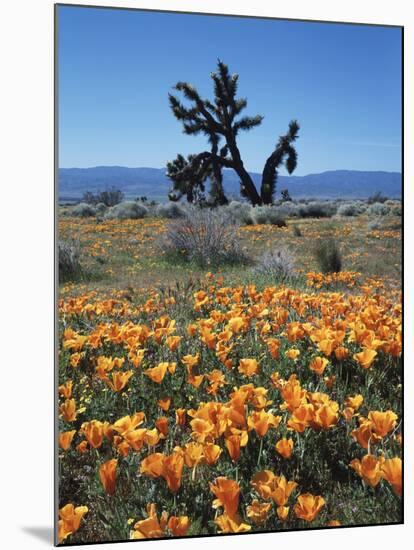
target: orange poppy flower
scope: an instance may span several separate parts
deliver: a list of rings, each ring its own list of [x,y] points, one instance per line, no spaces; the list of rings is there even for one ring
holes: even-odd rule
[[[133,430],[129,431],[123,436],[130,447],[136,451],[139,451],[143,447],[147,431],[145,428],[140,428]]]
[[[170,351],[176,351],[181,341],[181,337],[179,336],[170,336],[166,338],[166,343]]]
[[[88,449],[88,444],[87,440],[82,440],[76,447],[76,449],[79,453],[84,454]]]
[[[166,481],[169,489],[174,493],[178,491],[181,485],[181,480],[184,463],[184,459],[181,453],[173,452],[170,456],[166,457],[163,462],[163,468],[162,475]]]
[[[143,437],[144,442],[148,445],[151,446],[155,446],[159,441],[162,437],[162,433],[161,435],[156,428],[152,429],[153,430],[145,429],[145,431]]]
[[[239,515],[230,516],[225,513],[217,517],[214,521],[219,528],[219,533],[227,534],[228,533],[239,533],[246,532],[251,530],[251,526],[243,522]]]
[[[214,350],[216,346],[217,338],[216,334],[212,333],[210,329],[206,327],[201,329],[200,330],[200,338],[202,342],[206,344],[206,345],[209,349]]]
[[[200,355],[198,354],[194,355],[186,355],[181,358],[181,362],[186,366],[189,371],[195,366],[199,363]]]
[[[76,420],[78,412],[76,409],[76,404],[75,399],[66,399],[59,409],[60,413],[65,421],[68,422],[72,422]]]
[[[356,415],[354,409],[350,407],[346,407],[341,413],[347,422],[350,422],[354,416],[358,416],[358,412]]]
[[[381,467],[381,471],[384,479],[392,486],[395,493],[400,496],[402,495],[402,463],[401,458],[395,457],[390,459],[385,459]]]
[[[346,347],[342,346],[338,346],[334,351],[336,359],[339,361],[341,361],[345,359],[349,356],[349,351]]]
[[[296,408],[293,412],[287,423],[288,428],[292,429],[297,432],[302,433],[304,432],[306,428],[310,426],[310,422],[312,421],[314,413],[314,406],[311,404],[303,404]]]
[[[341,522],[338,520],[329,520],[326,525],[330,527],[334,527],[341,526]]]
[[[317,374],[321,376],[324,372],[329,362],[327,359],[319,356],[318,356],[313,359],[309,365],[310,370],[314,371]]]
[[[227,324],[227,328],[230,332],[234,334],[238,334],[240,332],[245,328],[246,324],[244,319],[241,317],[238,316],[230,318]]]
[[[270,504],[260,503],[257,499],[252,501],[251,505],[247,506],[246,511],[247,516],[252,522],[256,524],[260,524],[264,523],[267,519],[272,505]]]
[[[389,410],[384,412],[378,411],[370,411],[368,415],[368,419],[371,423],[372,430],[379,437],[383,438],[395,427],[398,417],[393,411]]]
[[[346,406],[352,408],[355,412],[359,409],[362,404],[364,400],[363,396],[359,394],[358,394],[354,396],[350,396],[346,398],[345,403]]]
[[[381,469],[384,462],[384,458],[382,457],[378,458],[370,454],[366,454],[361,460],[357,459],[353,459],[350,464],[350,465],[363,480],[367,484],[372,487],[375,487],[380,481],[382,477],[382,471]]]
[[[193,386],[193,387],[198,388],[202,383],[204,379],[204,374],[198,375],[189,374],[187,378],[187,382]]]
[[[131,351],[128,355],[129,360],[135,368],[137,368],[142,364],[144,357],[146,349],[139,349],[137,350]]]
[[[351,432],[351,436],[357,441],[359,445],[365,449],[368,449],[368,445],[377,443],[378,439],[372,431],[372,423],[368,420],[360,416],[359,420],[360,424],[359,428],[355,429]]]
[[[167,436],[169,431],[168,422],[168,418],[164,416],[160,417],[156,420],[155,425],[158,431],[162,433],[165,436]]]
[[[165,530],[167,523],[166,513],[162,513],[160,521],[158,520],[155,509],[155,505],[148,505],[147,508],[149,516],[148,518],[139,521],[135,523],[134,528],[131,534],[131,539],[137,540],[150,539],[156,539],[165,536]]]
[[[281,416],[275,416],[272,414],[262,410],[260,411],[254,411],[248,418],[248,426],[249,430],[255,430],[257,434],[260,438],[264,437],[268,431],[270,427],[277,428],[281,420]]]
[[[250,483],[260,496],[266,500],[270,499],[272,490],[273,483],[275,476],[273,472],[269,470],[264,470],[256,473],[253,477]]]
[[[180,426],[184,426],[186,423],[186,409],[180,408],[175,410],[176,424]]]
[[[116,485],[117,468],[118,460],[116,459],[111,459],[104,463],[100,466],[99,471],[100,479],[105,490],[107,494],[111,496],[115,493]]]
[[[241,359],[239,363],[238,370],[240,373],[250,377],[259,372],[259,365],[256,359],[251,359],[253,358],[248,359],[244,358],[246,359]]]
[[[210,483],[210,489],[217,498],[213,501],[213,507],[216,508],[222,506],[226,514],[231,517],[234,517],[237,512],[240,494],[240,487],[236,481],[223,477],[216,478],[214,483]]]
[[[312,421],[316,428],[321,428],[326,430],[335,426],[339,420],[338,409],[338,404],[332,401],[319,407],[315,410],[314,415]]]
[[[208,465],[214,465],[218,460],[222,452],[221,446],[211,443],[208,444],[204,445],[203,451],[205,459]]]
[[[280,341],[275,338],[269,338],[266,340],[266,344],[268,348],[270,354],[272,358],[276,360],[279,359]]]
[[[202,461],[204,458],[204,447],[199,443],[192,442],[185,445],[184,456],[184,460],[187,467],[192,468]]]
[[[319,513],[322,508],[325,504],[325,501],[322,496],[315,496],[308,493],[298,495],[297,502],[294,507],[294,511],[297,517],[304,520],[308,522],[313,521]]]
[[[113,445],[117,452],[122,456],[126,457],[130,451],[131,447],[127,441],[123,440],[121,436],[120,436],[115,435],[113,439]]]
[[[79,528],[83,517],[88,512],[88,508],[85,506],[79,506],[75,508],[73,504],[69,503],[63,507],[59,510],[59,515],[60,519],[58,523],[58,535],[59,543],[61,543],[70,535],[76,532]]]
[[[103,423],[96,420],[91,420],[93,421],[86,422],[82,424],[81,429],[82,432],[85,436],[90,445],[94,448],[98,448],[102,445],[104,436],[103,429]]]
[[[192,337],[193,337],[197,334],[198,328],[198,326],[194,323],[190,323],[187,327],[187,334]]]
[[[164,378],[166,373],[169,366],[169,362],[163,362],[158,364],[158,366],[144,370],[144,374],[149,377],[152,381],[158,384],[161,384]]]
[[[81,359],[84,357],[84,352],[74,352],[76,353],[72,353],[70,357],[70,365],[74,368],[78,367],[79,364]]]
[[[143,423],[145,417],[145,413],[141,412],[137,412],[132,416],[128,415],[121,418],[115,422],[112,426],[113,429],[121,435],[124,436],[129,432],[134,430]]]
[[[69,449],[71,445],[73,438],[76,433],[76,430],[70,430],[72,431],[60,432],[59,435],[59,446],[65,451]]]
[[[291,348],[285,352],[285,356],[290,359],[295,361],[300,355],[300,351],[299,350],[295,348]]]
[[[290,495],[296,487],[297,483],[293,481],[287,481],[283,475],[281,476],[275,476],[272,481],[270,486],[271,490],[270,495],[274,502],[279,506],[284,506],[286,503]]]
[[[148,476],[153,478],[157,478],[161,476],[163,471],[164,465],[165,455],[162,453],[154,453],[149,455],[141,461],[140,469],[140,473]]]
[[[214,430],[214,426],[209,420],[205,420],[201,418],[194,418],[190,423],[192,430],[193,430],[191,434],[192,438],[197,441],[201,443],[206,442],[206,439],[211,437]]]
[[[171,402],[171,398],[170,397],[166,397],[158,400],[158,406],[165,412],[169,410]]]
[[[185,536],[188,531],[190,526],[190,522],[188,516],[171,516],[168,521],[168,527],[171,532],[174,536]]]
[[[377,355],[377,353],[374,349],[364,348],[362,352],[354,354],[353,357],[359,364],[362,368],[367,369],[371,367]]]
[[[133,370],[122,372],[117,371],[111,373],[111,378],[103,379],[106,383],[113,391],[118,392],[122,391],[126,386],[129,380],[133,374]]]
[[[223,372],[218,369],[214,369],[211,373],[206,376],[210,384],[206,391],[210,394],[215,395],[217,394],[218,390],[222,387],[227,384]]]
[[[66,398],[66,399],[70,399],[72,395],[72,392],[73,384],[72,380],[68,380],[65,384],[60,385],[58,389],[60,395]]]
[[[336,376],[334,375],[332,375],[328,377],[324,377],[324,381],[327,387],[330,389],[332,388],[336,380]]]
[[[297,380],[296,375],[292,375],[289,379],[283,386],[280,390],[282,397],[285,402],[285,406],[281,408],[287,408],[291,413],[301,405],[305,403],[306,399],[306,391],[302,389],[299,380]]]
[[[318,342],[318,348],[320,352],[322,352],[325,356],[329,357],[332,353],[334,349],[335,345],[335,340],[328,338],[329,339],[324,339]]]
[[[290,507],[286,506],[279,506],[276,508],[276,512],[278,517],[281,521],[286,521],[287,518],[289,513]]]
[[[252,406],[256,409],[261,410],[272,403],[272,400],[268,400],[267,397],[268,389],[263,388],[263,387],[253,388],[253,392],[249,399]]]
[[[292,456],[293,448],[294,444],[292,439],[291,438],[287,439],[286,438],[282,438],[276,443],[275,448],[276,450],[283,458],[288,459]]]
[[[243,430],[239,430],[235,433],[231,433],[225,436],[225,445],[229,453],[230,457],[233,462],[237,462],[240,456],[240,451],[241,447],[246,446],[248,441],[248,436],[247,431]]]

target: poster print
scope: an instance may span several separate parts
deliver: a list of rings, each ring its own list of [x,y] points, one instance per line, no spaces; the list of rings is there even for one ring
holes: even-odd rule
[[[218,535],[402,523],[402,311],[401,296],[402,138],[401,131],[402,27],[393,27],[61,5],[56,6],[56,33],[58,313],[56,383],[56,542],[61,545],[175,537]]]

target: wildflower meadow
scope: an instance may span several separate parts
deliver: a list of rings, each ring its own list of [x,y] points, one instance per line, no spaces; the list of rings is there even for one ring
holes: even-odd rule
[[[401,244],[395,217],[381,223],[394,228],[372,233],[365,218],[292,221],[285,226],[249,225],[236,228],[244,249],[260,256],[274,240],[287,243],[301,260],[287,278],[274,279],[258,273],[249,265],[208,268],[181,259],[169,263],[159,245],[171,222],[152,216],[139,220],[76,219],[68,213],[60,215],[61,235],[79,241],[82,252],[79,262],[88,266],[76,281],[61,283],[59,307],[59,542],[68,543],[251,532],[401,522],[402,509],[402,359],[401,297],[398,274],[391,265]],[[326,231],[341,243],[349,270],[323,274],[307,250],[309,234],[321,239]],[[378,248],[383,249],[382,276],[373,275]],[[353,269],[363,265],[368,273]],[[297,224],[301,232],[291,230]]]

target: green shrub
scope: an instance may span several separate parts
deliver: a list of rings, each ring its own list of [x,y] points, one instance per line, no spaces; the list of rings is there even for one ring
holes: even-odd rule
[[[274,225],[278,227],[286,227],[286,221],[278,209],[274,207],[270,207],[268,210],[268,214],[267,223]]]
[[[162,218],[171,219],[181,218],[185,216],[185,208],[180,204],[176,202],[171,201],[169,202],[160,204],[156,207],[155,212],[156,215]]]
[[[382,203],[377,202],[372,204],[367,208],[367,214],[371,216],[384,216],[389,214],[390,210],[389,206],[386,205]]]
[[[320,239],[316,244],[314,251],[315,257],[318,263],[321,272],[326,273],[336,273],[341,271],[342,265],[342,258],[340,250],[334,238],[330,237],[324,239]]]
[[[222,207],[223,211],[230,215],[234,223],[242,225],[252,225],[254,222],[252,215],[252,209],[249,204],[233,200],[226,206]]]
[[[293,226],[293,232],[294,236],[299,237],[301,237],[303,235],[300,227],[296,224],[294,225]]]
[[[342,216],[351,217],[356,216],[362,213],[365,209],[362,204],[363,203],[357,202],[350,202],[348,203],[344,203],[340,205],[337,211],[337,215]]]
[[[371,231],[377,230],[381,228],[382,226],[381,220],[380,218],[372,220],[368,224],[368,230]]]
[[[259,259],[253,271],[258,275],[268,277],[275,281],[282,282],[293,275],[294,271],[295,260],[293,255],[289,249],[281,247],[271,250],[267,250]]]
[[[291,202],[286,202],[280,205],[277,209],[279,213],[282,217],[287,218],[298,217],[299,215],[299,208],[297,204],[296,205],[293,201]]]
[[[94,205],[97,205],[98,203],[102,203],[109,207],[114,206],[122,201],[124,197],[124,193],[120,190],[115,188],[116,187],[112,187],[96,194],[95,194],[87,190],[83,195],[82,202]]]
[[[224,209],[202,209],[194,207],[187,209],[185,217],[170,222],[166,234],[162,237],[159,245],[162,252],[167,258],[175,259],[178,257],[190,262],[194,262],[201,267],[216,267],[221,265],[246,263],[249,259],[242,248],[238,235],[237,226],[229,216],[225,213]]]
[[[258,206],[254,206],[256,207],[252,207],[251,212],[253,220],[255,225],[258,224],[266,224],[268,219],[267,208],[268,207]]]
[[[299,207],[299,216],[303,218],[317,218],[332,217],[336,213],[337,207],[335,203],[327,201],[325,202],[318,202],[309,202],[308,204],[304,204]]]
[[[95,208],[96,210],[96,215],[100,217],[103,217],[107,211],[108,209],[107,205],[105,203],[99,202],[101,203],[96,204]]]
[[[145,217],[148,213],[148,209],[143,205],[135,201],[125,201],[113,207],[108,210],[105,216],[106,219],[140,219]]]
[[[401,201],[396,201],[394,205],[391,208],[391,214],[395,216],[402,216],[402,205]]]
[[[79,280],[82,276],[83,271],[80,262],[80,246],[78,242],[74,241],[68,241],[60,240],[58,243],[58,259],[59,279],[59,283]]]
[[[286,226],[286,220],[281,214],[277,207],[267,206],[256,206],[251,209],[251,214],[255,224],[268,224],[275,225],[281,227]]]
[[[95,207],[89,204],[85,203],[79,203],[71,210],[71,214],[76,217],[91,217],[96,215],[96,211]]]

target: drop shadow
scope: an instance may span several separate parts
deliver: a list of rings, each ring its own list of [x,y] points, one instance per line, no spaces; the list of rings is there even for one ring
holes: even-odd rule
[[[54,532],[53,527],[42,527],[34,526],[32,527],[22,527],[21,530],[26,533],[41,541],[46,542],[53,546],[54,542]]]

